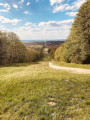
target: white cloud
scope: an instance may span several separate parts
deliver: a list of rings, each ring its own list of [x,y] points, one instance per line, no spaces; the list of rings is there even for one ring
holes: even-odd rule
[[[1,25],[0,26],[0,30],[6,32],[10,31],[9,30],[9,28],[8,30],[5,26]]]
[[[14,31],[20,38],[20,39],[25,40],[52,40],[56,39],[54,40],[59,39],[66,39],[69,34],[70,30],[58,30],[48,31],[42,30],[40,31],[38,27],[37,29],[33,31],[31,28],[27,28],[27,30],[23,29],[21,29],[21,30],[16,28]]]
[[[16,8],[17,10],[18,6],[17,4],[13,4],[13,6],[12,4],[13,8]]]
[[[25,26],[30,26],[32,23],[31,22],[27,22],[26,21]]]
[[[72,4],[74,6],[74,10],[76,6],[77,9],[79,9],[81,5],[85,2],[87,1],[85,0],[78,0]]]
[[[79,9],[81,5],[85,2],[87,1],[85,0],[76,0],[76,1],[71,4],[73,5],[69,5],[64,9],[67,10],[75,10]]]
[[[24,0],[20,0],[19,4],[23,4],[24,2]]]
[[[17,23],[21,21],[22,20],[14,19],[9,19],[2,16],[0,16],[0,22],[3,23],[11,23],[12,25],[16,25]]]
[[[30,4],[30,2],[27,2],[27,6],[31,5]]]
[[[9,10],[10,10],[10,6],[7,2],[5,5],[4,3],[4,8],[8,9]]]
[[[50,0],[50,4],[52,5],[56,4],[61,3],[66,0]]]
[[[5,4],[1,3],[0,2],[0,6],[3,6]]]
[[[45,30],[56,30],[54,29],[59,30],[64,30],[62,29],[66,30],[64,29],[69,29],[71,26],[74,20],[72,19],[68,19],[70,20],[57,21],[53,21],[43,22],[39,23],[39,27],[43,28]]]
[[[1,9],[3,10],[0,10],[0,12],[9,12],[9,11],[5,9]]]
[[[75,15],[79,12],[67,12],[66,14],[70,16],[77,16]]]
[[[77,0],[72,3],[71,5],[67,3],[67,4],[63,4],[62,3],[57,5],[53,8],[53,13],[55,13],[60,11],[67,11],[67,10],[72,10],[73,11],[73,10],[78,10],[80,7],[86,0]],[[54,4],[56,4],[57,2],[54,2],[54,1],[56,1],[56,0],[53,0]],[[53,5],[53,3],[51,5]],[[51,0],[50,0],[51,1]],[[58,0],[57,0],[58,1]],[[59,3],[59,2],[58,2]]]
[[[22,27],[12,28],[11,31],[14,32],[21,38],[19,39],[27,40],[31,40],[29,39],[34,40],[32,39],[36,40],[38,39],[40,40],[47,39],[45,40],[49,39],[49,40],[53,39],[51,40],[56,39],[66,39],[69,34],[71,26],[72,22],[73,24],[73,19],[68,19],[70,20],[56,21],[51,21],[45,22],[41,22],[36,25],[36,24],[30,22],[26,22],[25,25],[21,26]],[[10,30],[7,29],[8,32],[10,32]],[[6,30],[5,28],[4,30]]]
[[[46,39],[66,39],[69,34],[71,25],[73,21],[73,19],[68,19],[70,20],[59,21],[55,21],[41,22],[37,25],[33,24],[29,22],[25,23],[25,26],[23,26],[19,28],[15,28],[13,31],[19,35],[21,39],[29,40],[32,39],[37,39],[35,40],[39,39],[43,39],[41,40]]]
[[[65,8],[69,5],[67,4],[62,4],[64,5],[57,6],[53,9],[53,13],[54,13],[65,10]]]
[[[28,12],[30,11],[24,11],[24,14],[32,14]]]
[[[8,11],[9,11],[11,7],[10,6],[8,3],[0,3],[0,6],[3,6],[4,8],[5,9]],[[4,11],[5,11],[5,10],[4,10]]]

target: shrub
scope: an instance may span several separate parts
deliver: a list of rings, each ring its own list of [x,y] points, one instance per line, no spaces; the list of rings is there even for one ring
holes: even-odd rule
[[[55,55],[56,48],[50,48],[48,52],[49,52],[50,58],[54,59],[52,58],[54,58],[54,53]]]
[[[26,50],[25,61],[28,62],[32,62],[40,58],[40,53],[34,50],[28,49]]]
[[[62,56],[63,50],[63,45],[61,45],[61,46],[57,48],[54,55],[54,59],[58,61],[62,61],[63,60]]]

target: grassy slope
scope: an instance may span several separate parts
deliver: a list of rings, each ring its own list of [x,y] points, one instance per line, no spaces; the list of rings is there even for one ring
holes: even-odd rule
[[[42,61],[35,64],[29,65],[31,64],[18,64],[18,66],[6,67],[0,67],[0,120],[21,120],[23,117],[23,120],[85,120],[89,120],[89,107],[90,103],[88,98],[89,94],[89,84],[90,76],[88,75],[79,75],[61,71],[54,70],[49,68],[48,65],[48,61],[46,62]],[[56,102],[56,106],[51,106],[47,104],[51,101]]]
[[[68,67],[80,68],[85,69],[90,69],[90,64],[78,64],[72,63],[68,63],[62,62],[54,61],[51,63],[55,63],[53,64],[61,66],[65,67],[63,66]]]

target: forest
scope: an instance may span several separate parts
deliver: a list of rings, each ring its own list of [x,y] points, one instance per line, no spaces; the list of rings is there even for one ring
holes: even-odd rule
[[[40,58],[41,56],[43,46],[42,45],[40,46],[35,46],[33,49],[30,45],[30,47],[25,46],[23,42],[21,42],[19,38],[16,34],[11,32],[12,33],[1,32],[0,30],[0,64],[2,65],[15,63],[30,62],[34,61]]]
[[[71,28],[70,33],[64,44],[57,49],[55,53],[55,59],[59,61],[64,61],[70,63],[86,64],[90,64],[90,19],[89,21],[90,17],[90,9],[89,11],[90,5],[90,0],[87,0],[81,7],[78,12],[77,16],[75,17],[74,22]]]

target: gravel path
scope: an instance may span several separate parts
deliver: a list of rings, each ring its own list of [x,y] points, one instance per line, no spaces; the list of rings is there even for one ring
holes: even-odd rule
[[[53,65],[50,61],[49,63],[49,67],[54,69],[67,71],[74,73],[83,74],[90,74],[90,70],[86,69],[77,68],[69,67],[64,67]]]

